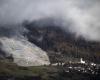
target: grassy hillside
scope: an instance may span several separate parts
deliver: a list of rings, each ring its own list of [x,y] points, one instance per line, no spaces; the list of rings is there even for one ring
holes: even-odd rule
[[[99,78],[96,78],[99,76],[100,76],[100,75],[95,75],[83,73],[75,72],[66,73],[64,70],[64,67],[58,66],[55,67],[51,66],[45,66],[29,67],[20,67],[13,63],[6,60],[0,60],[0,80],[9,80],[7,79],[14,80],[67,80],[65,79],[70,80],[99,80]]]

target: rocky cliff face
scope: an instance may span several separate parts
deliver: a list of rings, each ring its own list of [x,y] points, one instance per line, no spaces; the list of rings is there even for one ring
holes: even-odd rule
[[[49,59],[46,52],[44,51],[40,48],[24,39],[25,40],[18,40],[10,38],[0,38],[0,42],[2,43],[2,47],[1,47],[4,52],[5,50],[5,54],[6,52],[8,56],[11,55],[12,55],[13,59],[14,59],[14,63],[15,63],[20,66],[37,66],[46,65],[50,64]]]

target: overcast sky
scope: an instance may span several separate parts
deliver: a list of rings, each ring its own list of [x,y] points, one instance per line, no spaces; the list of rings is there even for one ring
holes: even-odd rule
[[[100,15],[99,17],[100,11],[100,0],[0,0],[0,25],[11,24],[17,24],[21,23],[25,20],[33,21],[48,18],[52,18],[56,20],[59,19],[61,20],[61,23],[63,27],[66,31],[69,30],[71,32],[76,34],[76,36],[81,36],[85,38],[86,39],[91,40],[100,41],[100,35],[99,37],[100,31]],[[67,25],[70,24],[70,26]],[[17,27],[19,28],[18,25]],[[6,27],[8,27],[7,25]]]

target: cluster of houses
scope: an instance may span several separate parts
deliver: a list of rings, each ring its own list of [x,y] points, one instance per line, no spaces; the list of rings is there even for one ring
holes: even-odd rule
[[[87,65],[96,66],[96,64],[92,62],[89,63],[84,60],[82,59],[84,58],[80,58],[80,61],[76,62],[69,61],[68,63],[71,64],[82,64]],[[57,62],[59,63],[54,63],[50,65],[52,66],[62,66],[66,65],[66,61],[65,63]]]
[[[76,62],[68,61],[70,62],[64,63],[54,63],[50,65],[53,66],[63,66],[65,68],[63,68],[65,72],[77,72],[86,73],[97,74],[96,68],[97,69],[98,69],[97,64],[96,64],[92,62],[88,62],[84,60],[82,59],[84,58],[80,58],[80,61]]]

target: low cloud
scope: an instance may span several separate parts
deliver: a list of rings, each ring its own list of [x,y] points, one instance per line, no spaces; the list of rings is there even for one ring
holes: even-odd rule
[[[100,31],[100,15],[99,17],[100,12],[99,5],[100,5],[100,1],[98,0],[87,0],[89,1],[81,0],[1,0],[0,3],[0,24],[1,26],[5,26],[6,24],[6,28],[8,27],[7,25],[11,25],[20,24],[24,21],[26,20],[31,21],[37,21],[41,19],[50,18],[54,19],[56,22],[56,24],[59,24],[59,22],[66,31],[69,30],[71,31],[69,32],[75,33],[77,37],[81,36],[89,40],[100,41],[100,35],[99,37]],[[17,29],[19,29],[19,26],[17,26]],[[14,25],[13,27],[15,27]]]

